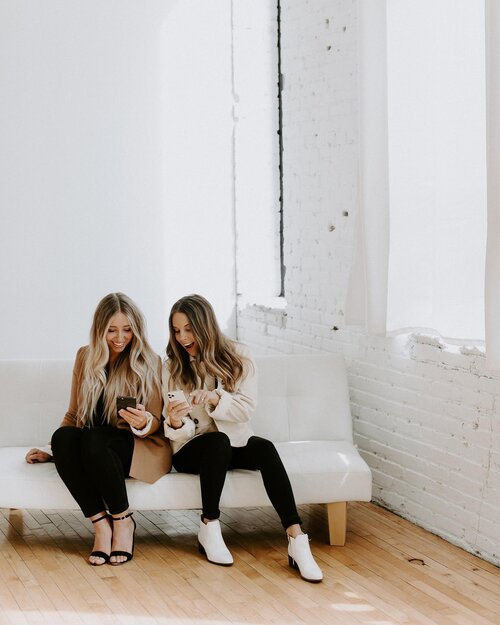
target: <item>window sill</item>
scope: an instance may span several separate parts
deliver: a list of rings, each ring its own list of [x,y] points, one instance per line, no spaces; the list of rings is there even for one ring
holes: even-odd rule
[[[256,307],[262,310],[277,311],[285,311],[287,304],[286,298],[281,296],[261,297],[256,297],[240,295],[238,297],[238,307],[240,310],[247,307]]]

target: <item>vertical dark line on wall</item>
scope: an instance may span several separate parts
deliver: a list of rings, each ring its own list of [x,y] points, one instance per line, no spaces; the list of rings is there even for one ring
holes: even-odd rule
[[[236,103],[237,99],[236,96],[235,55],[235,34],[234,3],[232,0],[230,4],[231,49],[231,82],[232,104],[232,120],[233,120],[231,141],[232,171],[232,204],[233,208],[232,215],[234,272],[233,276],[234,282],[234,295],[235,299],[234,314],[234,327],[235,337],[237,340],[239,331],[238,324],[238,317],[239,277],[238,273],[239,265],[239,254],[237,228],[238,215],[237,214],[237,183],[236,179],[237,175],[236,154],[236,128],[237,120]]]
[[[283,111],[282,92],[284,87],[281,60],[281,1],[277,0],[277,38],[278,60],[278,126],[279,148],[279,222],[280,250],[280,295],[282,298],[285,294],[285,274],[286,268],[284,262],[284,231],[283,208],[284,201],[283,194],[283,128],[282,109]]]

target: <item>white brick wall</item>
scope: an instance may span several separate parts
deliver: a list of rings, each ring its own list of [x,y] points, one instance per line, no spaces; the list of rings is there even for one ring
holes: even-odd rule
[[[356,443],[373,472],[375,501],[458,545],[500,565],[500,380],[488,375],[481,351],[453,348],[415,334],[391,338],[370,337],[344,328],[342,310],[353,251],[353,228],[356,215],[357,153],[357,81],[356,0],[282,0],[282,68],[285,78],[283,98],[284,146],[285,284],[287,306],[282,310],[246,304],[240,306],[238,317],[238,338],[252,345],[256,351],[295,353],[316,350],[344,353],[348,366]]]

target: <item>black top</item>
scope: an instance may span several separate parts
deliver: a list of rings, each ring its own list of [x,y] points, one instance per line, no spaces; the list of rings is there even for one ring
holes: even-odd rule
[[[97,402],[93,415],[93,423],[92,427],[98,427],[107,426],[108,424],[105,414],[104,407],[104,393],[102,393]]]

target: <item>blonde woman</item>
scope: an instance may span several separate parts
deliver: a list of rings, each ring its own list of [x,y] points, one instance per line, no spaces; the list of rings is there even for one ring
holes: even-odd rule
[[[206,299],[199,295],[191,295],[182,298],[174,304],[169,317],[170,336],[162,378],[166,417],[165,434],[170,439],[173,450],[173,465],[177,471],[201,475],[202,514],[198,538],[200,551],[213,563],[228,566],[233,563],[233,559],[222,538],[219,520],[219,502],[227,471],[235,468],[260,470],[266,491],[287,533],[289,562],[309,582],[320,582],[323,576],[310,551],[308,536],[302,532],[301,525],[288,475],[272,442],[253,435],[250,419],[256,405],[257,380],[255,366],[247,348],[229,339],[221,333],[212,307]]]
[[[162,407],[161,388],[161,360],[153,351],[146,338],[144,318],[135,303],[123,293],[110,293],[100,301],[95,312],[90,333],[90,344],[78,350],[74,366],[69,408],[60,426],[53,434],[51,444],[53,458],[58,472],[85,515],[95,524],[95,543],[88,561],[95,566],[104,564],[121,565],[133,558],[135,522],[129,509],[125,480],[128,475],[151,484],[170,470],[171,453],[160,427]],[[44,462],[52,459],[51,455],[39,449],[32,449],[26,456],[27,463]],[[137,398],[137,406],[117,409],[118,396]]]

